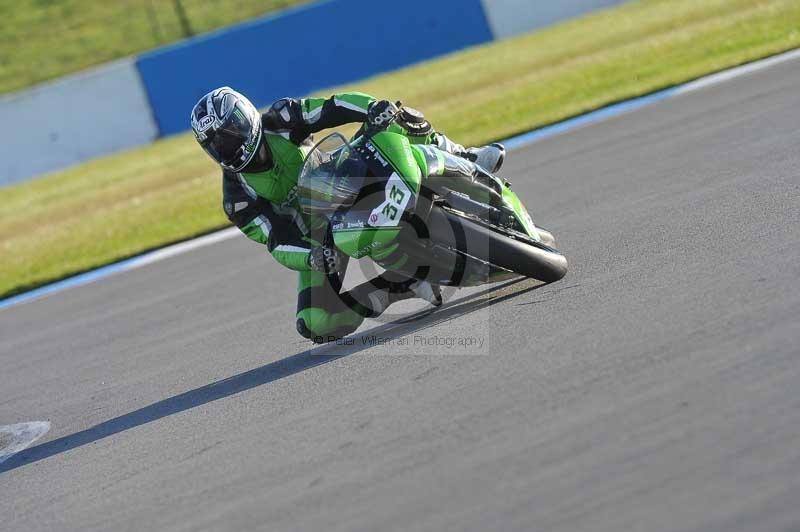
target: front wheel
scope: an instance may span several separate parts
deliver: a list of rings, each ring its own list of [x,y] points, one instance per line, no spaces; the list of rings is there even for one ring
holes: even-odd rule
[[[515,231],[505,230],[470,215],[439,206],[432,208],[430,219],[431,239],[445,244],[461,253],[489,263],[497,267],[549,283],[559,280],[565,276],[567,271],[567,260],[558,250]]]

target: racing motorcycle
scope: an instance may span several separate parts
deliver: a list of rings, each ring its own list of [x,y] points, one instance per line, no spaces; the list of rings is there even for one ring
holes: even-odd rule
[[[527,210],[507,181],[473,164],[470,179],[460,175],[439,175],[443,155],[470,164],[431,147],[413,143],[407,134],[388,120],[389,126],[375,128],[375,124],[366,124],[349,140],[339,133],[332,133],[315,145],[306,158],[298,180],[298,199],[304,215],[325,217],[329,222],[326,243],[355,260],[368,257],[384,269],[442,286],[464,287],[481,285],[523,276],[550,283],[560,279],[567,273],[567,260],[554,246],[554,235],[534,224]],[[418,111],[400,107],[399,112],[414,115]]]

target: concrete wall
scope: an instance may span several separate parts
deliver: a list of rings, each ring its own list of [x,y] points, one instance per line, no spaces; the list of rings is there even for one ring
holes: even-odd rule
[[[133,59],[128,59],[70,76],[23,91],[0,96],[0,112],[4,125],[0,139],[0,186],[11,183],[133,146],[150,142],[158,137],[158,130],[153,120],[150,106]]]
[[[535,29],[545,27],[567,19],[575,17],[593,10],[604,8],[621,3],[626,0],[482,0],[495,39],[502,39]]]

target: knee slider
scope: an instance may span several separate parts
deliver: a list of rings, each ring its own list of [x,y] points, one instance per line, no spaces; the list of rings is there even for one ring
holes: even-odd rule
[[[339,339],[353,332],[358,326],[348,326],[337,328],[326,328],[326,324],[316,324],[320,327],[316,327],[312,320],[311,326],[317,328],[317,332],[309,328],[304,318],[299,318],[296,322],[297,331],[302,336],[313,341],[315,344],[322,344]]]
[[[324,343],[323,337],[315,334],[312,330],[308,328],[304,319],[300,318],[296,320],[296,328],[298,333],[302,336],[319,344]]]

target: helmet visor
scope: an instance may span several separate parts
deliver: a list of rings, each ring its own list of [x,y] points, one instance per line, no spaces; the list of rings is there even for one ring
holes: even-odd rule
[[[224,166],[234,169],[238,169],[246,165],[257,147],[257,139],[253,138],[254,134],[257,130],[248,116],[247,111],[241,103],[237,102],[234,109],[220,127],[214,131],[208,133],[208,139],[201,144],[209,155]]]

